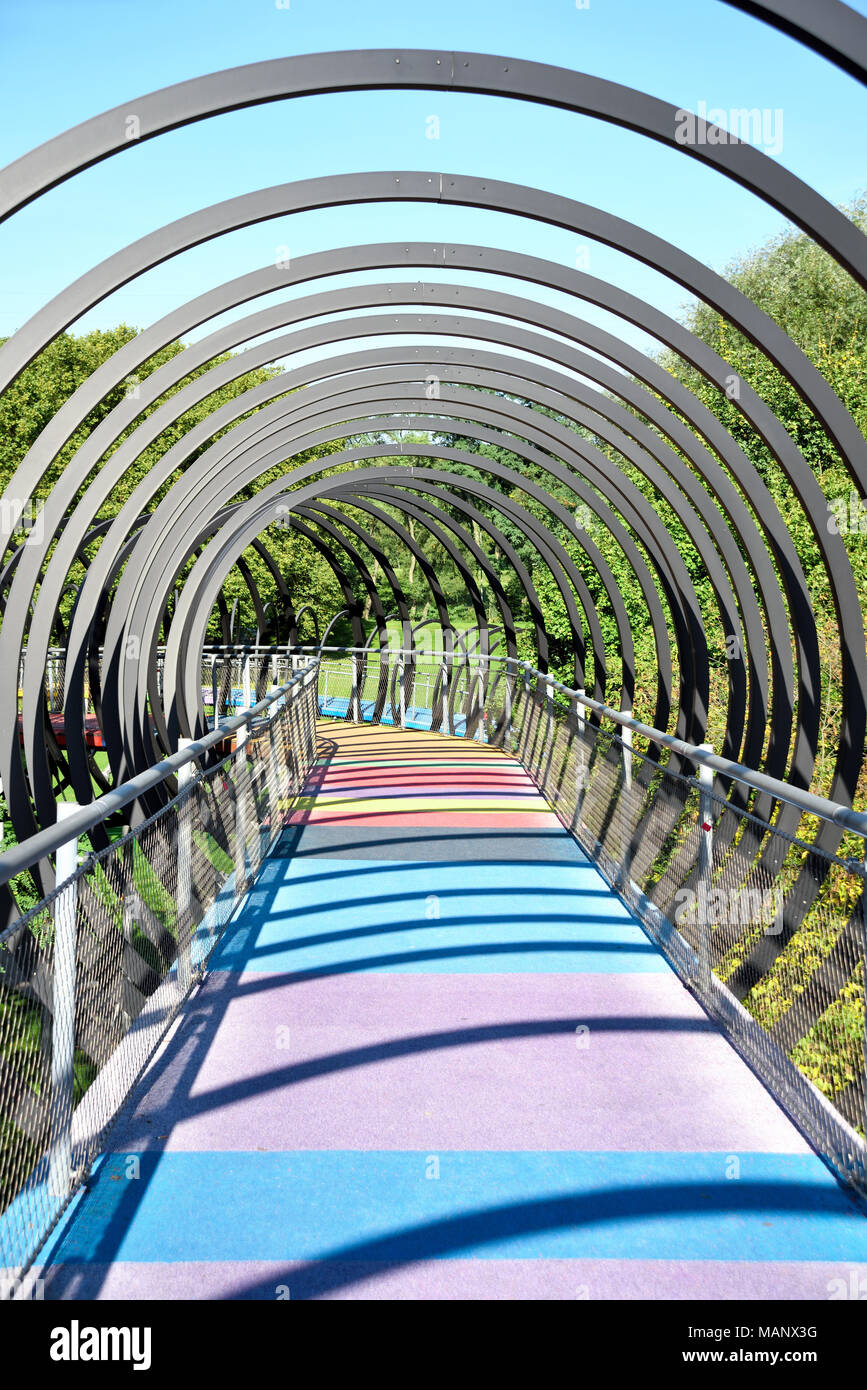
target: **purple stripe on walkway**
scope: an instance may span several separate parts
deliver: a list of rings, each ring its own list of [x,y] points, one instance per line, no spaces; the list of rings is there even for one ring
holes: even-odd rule
[[[61,1266],[51,1270],[45,1288],[46,1299],[188,1300],[253,1299],[269,1301],[316,1298],[319,1279],[326,1285],[324,1298],[379,1300],[671,1300],[694,1299],[747,1301],[834,1300],[867,1298],[867,1264],[811,1263],[762,1263],[631,1260],[454,1260],[396,1267],[365,1264],[287,1264],[250,1262],[118,1263],[111,1265]],[[682,1349],[715,1347],[720,1344],[685,1339]]]
[[[210,976],[196,997],[169,1053],[154,1065],[135,1117],[112,1138],[115,1153],[154,1148],[194,1151],[333,1149],[685,1151],[809,1153],[794,1127],[672,974],[353,975],[287,984],[284,975],[221,973]]]

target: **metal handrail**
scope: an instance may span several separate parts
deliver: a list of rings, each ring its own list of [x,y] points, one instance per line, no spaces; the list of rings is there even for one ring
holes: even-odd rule
[[[804,813],[812,815],[855,833],[867,841],[867,815],[721,756],[640,722],[628,713],[616,710],[558,681],[551,675],[540,672],[528,662],[507,656],[479,655],[474,658],[478,662],[502,662],[535,677],[589,710],[650,741],[664,746],[702,767],[707,767],[757,791],[771,795],[775,799],[792,805]],[[422,653],[388,647],[389,654],[395,656],[413,656],[417,661]],[[361,649],[329,646],[320,651],[344,652],[349,656]],[[303,646],[298,652],[308,651]]]
[[[518,663],[526,670],[533,672],[540,679],[590,710],[629,730],[666,747],[703,767],[707,767],[749,787],[792,805],[798,809],[856,833],[867,841],[867,814],[857,812],[850,808],[757,771],[637,721],[630,715],[607,706],[557,681],[552,677],[535,672],[527,663]]]
[[[96,827],[111,814],[132,802],[226,739],[230,734],[241,728],[282,698],[319,664],[314,660],[295,674],[288,683],[271,692],[264,699],[240,714],[220,723],[214,731],[121,784],[62,820],[37,832],[0,855],[0,886],[39,861],[56,852],[61,846]]]
[[[134,800],[201,755],[280,698],[327,653],[342,653],[348,657],[371,654],[364,648],[304,645],[291,648],[291,655],[311,655],[311,664],[248,711],[221,723],[218,729],[94,801],[58,825],[47,827],[0,855],[0,886],[47,855],[52,854],[73,835],[86,834],[110,814]],[[673,751],[698,766],[708,768],[750,788],[856,834],[867,842],[867,815],[726,758],[636,720],[631,714],[608,706],[534,668],[530,663],[513,657],[479,654],[469,660],[512,666],[568,697],[571,701],[629,731]],[[387,647],[388,656],[412,658],[416,663],[426,655],[418,650]]]

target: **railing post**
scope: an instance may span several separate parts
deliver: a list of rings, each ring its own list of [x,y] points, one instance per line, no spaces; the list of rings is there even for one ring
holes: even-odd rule
[[[575,693],[574,705],[578,738],[575,762],[575,804],[570,829],[573,833],[578,830],[580,817],[588,782],[589,758],[585,744],[586,734],[586,717],[584,713],[584,706],[580,703],[579,696],[584,696],[585,692],[584,687],[578,687]]]
[[[248,733],[248,726],[245,722],[236,732],[235,773],[235,851],[234,894],[237,899],[246,891],[248,884],[246,862],[246,844],[248,813],[247,808],[249,775],[246,754],[246,745]]]
[[[280,812],[279,805],[281,792],[279,764],[277,743],[276,722],[278,715],[277,702],[270,708],[268,720],[268,734],[269,744],[268,748],[269,764],[269,797],[270,840],[273,844],[276,835],[280,819]]]
[[[442,665],[441,697],[443,708],[443,731],[445,735],[451,735],[450,712],[450,663],[444,654]]]
[[[361,722],[360,709],[360,693],[359,689],[361,672],[359,660],[357,653],[353,653],[350,664],[352,675],[350,699],[352,712],[352,719],[356,724]]]
[[[287,795],[294,797],[300,789],[301,762],[300,727],[298,710],[299,700],[299,691],[296,685],[287,694],[285,703],[286,715],[287,766],[289,786]]]
[[[632,787],[633,741],[633,732],[631,728],[622,727],[621,731],[622,749],[622,759],[624,786],[625,790],[631,791]]]
[[[523,743],[519,743],[518,756],[521,762],[526,766],[525,760],[527,755],[527,748],[532,721],[529,716],[531,709],[531,691],[530,668],[528,663],[523,663],[522,676],[524,716],[523,729]]]
[[[585,708],[581,702],[581,698],[585,697],[585,687],[579,687],[576,691],[576,696],[575,705],[576,723],[578,735],[583,745],[586,729],[586,720],[584,710]]]
[[[192,837],[193,797],[187,794],[178,804],[177,873],[178,974],[178,985],[182,995],[186,994],[192,983],[191,952],[192,920]],[[178,769],[178,791],[180,796],[190,786],[194,775],[194,764],[192,761]],[[178,738],[178,752],[184,751],[194,740],[190,738]]]
[[[218,701],[219,689],[219,682],[217,674],[217,663],[218,659],[216,655],[211,655],[211,679],[213,714],[213,728],[216,729],[219,719]]]
[[[397,663],[399,698],[400,728],[405,729],[406,723],[405,686],[404,682],[405,676],[405,667],[402,658]]]
[[[484,721],[486,690],[486,672],[484,666],[484,658],[480,656],[477,674],[477,685],[478,689],[477,702],[477,711],[478,719],[476,740],[483,744],[486,740]]]
[[[74,1100],[74,1044],[77,937],[77,880],[70,883],[54,901],[54,939],[52,1006],[51,1095],[51,1145],[49,1159],[49,1188],[53,1196],[67,1197],[72,1181],[71,1125]],[[58,848],[56,856],[56,882],[59,887],[76,873],[78,840],[75,836]],[[81,809],[76,802],[60,802],[57,807],[58,821],[62,821]]]
[[[504,688],[505,692],[504,705],[504,732],[503,745],[507,753],[512,752],[512,695],[511,674],[508,664],[505,664],[503,672]]]
[[[577,827],[587,785],[589,765],[589,757],[586,745],[586,721],[585,708],[581,701],[585,694],[585,687],[577,687],[574,703],[576,723],[577,743],[575,801],[575,807],[572,824],[573,830]]]
[[[256,791],[261,775],[266,774],[262,760],[258,759],[254,762],[252,771],[247,763],[247,787],[249,814],[247,821],[248,834],[251,828],[253,835],[250,852],[250,881],[254,882],[261,866],[262,856],[262,834],[257,803]],[[248,730],[247,741],[249,741],[249,723],[245,726]]]
[[[313,701],[314,711],[313,718],[309,720],[307,731],[307,748],[308,764],[314,760],[316,745],[316,717],[318,713],[318,699],[317,694],[319,667],[316,662],[312,661],[303,681],[305,687],[313,686]]]
[[[633,730],[622,726],[620,730],[622,771],[623,782],[620,800],[622,811],[621,860],[618,876],[618,886],[621,891],[628,890],[631,879],[631,821],[630,812],[631,808],[633,749]]]
[[[542,678],[545,685],[545,710],[546,724],[545,741],[548,752],[547,761],[543,764],[540,756],[538,760],[538,772],[543,786],[547,786],[547,781],[553,757],[554,745],[554,692],[550,673],[546,673]]]
[[[711,961],[711,926],[709,910],[713,863],[713,804],[711,796],[714,780],[714,770],[700,764],[698,768],[698,780],[700,784],[699,805],[699,842],[697,898],[697,949],[698,959],[697,982],[703,989],[710,989],[712,976]],[[713,753],[712,744],[699,745],[701,751]]]
[[[242,690],[242,701],[244,710],[248,710],[252,705],[251,672],[251,657],[249,653],[244,656],[243,665]]]

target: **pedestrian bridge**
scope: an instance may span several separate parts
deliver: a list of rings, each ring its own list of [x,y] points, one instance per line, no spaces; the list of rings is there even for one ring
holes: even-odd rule
[[[24,440],[0,499],[0,1192],[0,1294],[54,1298],[848,1298],[867,1287],[865,1034],[867,653],[862,535],[842,524],[867,498],[867,439],[830,379],[768,311],[693,253],[637,222],[548,188],[440,170],[371,169],[246,189],[144,233],[72,281],[0,344],[0,402]],[[590,73],[492,54],[386,49],[273,58],[140,96],[56,136],[0,171],[0,219],[50,217],[50,191],[150,140],[156,171],[166,134],[266,103],[362,101],[369,91],[532,103],[589,132],[600,122],[697,165],[709,188],[763,201],[820,250],[828,283],[867,288],[867,240],[858,224],[756,145],[667,101]],[[187,285],[188,251],[257,244],[232,235],[330,208],[352,230],[360,204],[395,231],[381,244],[322,245],[206,284],[101,359],[37,429],[39,388],[61,335],[127,285],[147,304],[152,271]],[[859,81],[867,76],[867,19],[841,3],[730,1]],[[539,251],[541,228],[640,268],[640,285],[687,295],[716,324],[713,333],[581,268],[496,244],[505,217]],[[404,204],[424,205],[423,242],[405,236]],[[460,211],[495,244],[457,242]],[[751,381],[734,369],[748,343]]]
[[[320,720],[315,761],[288,822],[212,955],[207,975],[188,1001],[50,1244],[45,1297],[126,1299],[349,1298],[591,1298],[822,1299],[867,1271],[864,1216],[564,827],[518,761],[487,745],[417,732]]]

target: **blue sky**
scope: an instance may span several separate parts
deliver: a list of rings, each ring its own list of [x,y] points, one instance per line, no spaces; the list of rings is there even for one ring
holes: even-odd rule
[[[0,0],[0,165],[92,114],[146,92],[209,71],[278,56],[334,49],[411,46],[496,52],[570,66],[646,90],[681,107],[766,107],[784,113],[781,162],[836,203],[867,189],[867,93],[849,77],[793,41],[717,0],[596,0],[579,9],[574,0],[493,3],[489,0],[438,0],[421,4],[316,0],[68,0]],[[49,296],[128,241],[202,206],[270,184],[341,171],[427,169],[507,179],[565,193],[630,219],[675,242],[718,269],[783,228],[783,219],[761,201],[681,154],[594,120],[517,102],[455,94],[401,92],[340,95],[289,101],[220,117],[130,149],[55,190],[0,228],[0,334],[15,330]],[[140,327],[210,286],[274,261],[277,246],[289,246],[293,257],[322,247],[398,239],[480,242],[528,251],[572,266],[584,244],[568,233],[499,214],[419,205],[372,205],[303,214],[232,234],[175,259],[124,288],[75,324],[75,331],[125,321]],[[590,244],[587,268],[676,315],[687,298],[683,289],[615,252]],[[440,139],[426,138],[430,115],[440,118]],[[641,333],[617,328],[636,345],[648,346]],[[587,319],[608,323],[602,311],[586,310]]]

